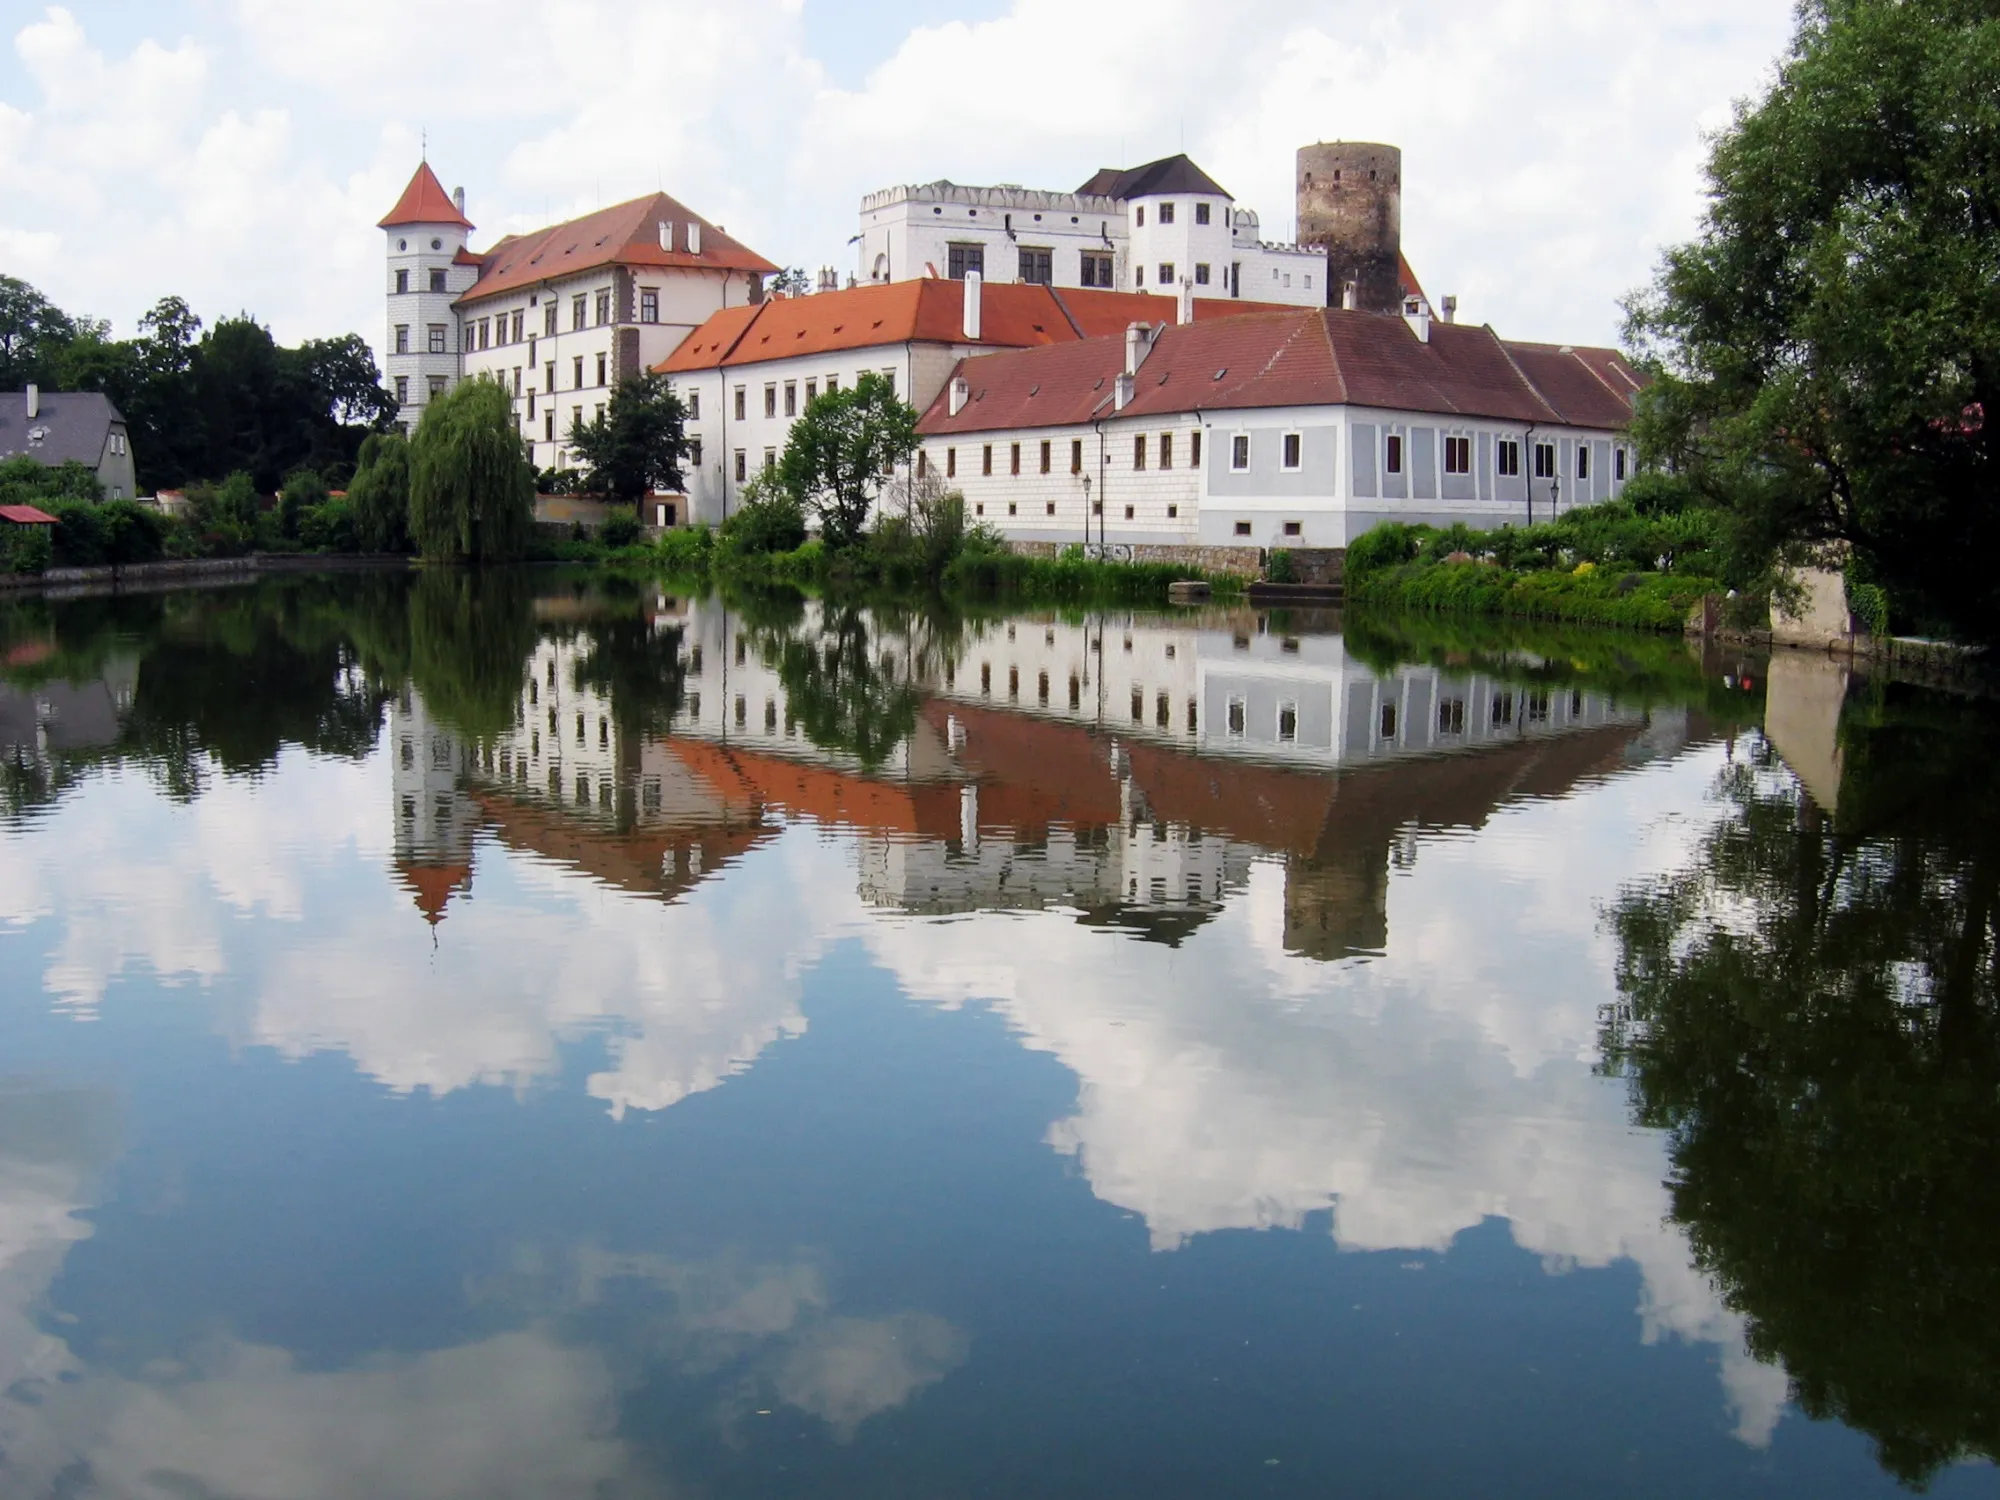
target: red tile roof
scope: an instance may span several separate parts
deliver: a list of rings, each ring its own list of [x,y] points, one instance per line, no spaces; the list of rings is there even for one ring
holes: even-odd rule
[[[927,278],[887,284],[869,284],[804,297],[771,299],[758,306],[728,309],[715,314],[654,369],[670,374],[791,357],[912,342],[969,345],[963,331],[964,282]],[[1133,321],[1167,321],[1175,317],[1175,299],[1141,293],[1053,288],[1025,283],[984,283],[981,288],[981,331],[977,344],[999,348],[1029,348],[1120,332]],[[1196,299],[1196,319],[1204,321],[1269,310],[1266,305],[1222,299]]]
[[[638,267],[737,270],[758,273],[773,273],[779,268],[661,192],[606,208],[529,234],[507,236],[481,255],[482,267],[480,279],[457,300],[461,305],[534,285],[546,280],[613,264]],[[701,224],[701,252],[661,248],[658,224],[671,223],[675,246],[684,246],[689,223]]]
[[[1432,322],[1429,341],[1420,340],[1402,317],[1336,309],[1297,309],[1162,327],[1138,371],[1124,416],[1300,405],[1343,404],[1544,424],[1622,427],[1631,410],[1575,353],[1504,344],[1489,327]],[[1108,413],[1124,360],[1124,339],[1095,338],[1053,349],[1009,351],[966,359],[956,372],[968,380],[970,399],[956,417],[949,413],[949,387],[919,422],[925,435],[1081,424]]]
[[[1509,341],[1505,346],[1514,363],[1570,425],[1613,428],[1630,422],[1633,396],[1645,384],[1643,377],[1615,350]]]
[[[24,505],[0,505],[0,519],[19,525],[57,525],[57,518],[35,507]]]
[[[456,204],[424,160],[419,166],[395,205],[377,225],[382,228],[419,224],[452,224],[469,230],[474,227],[459,210]]]

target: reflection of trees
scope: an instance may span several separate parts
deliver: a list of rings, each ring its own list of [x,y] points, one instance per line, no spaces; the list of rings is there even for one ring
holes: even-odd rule
[[[785,636],[765,641],[761,650],[774,666],[787,693],[789,709],[805,735],[820,748],[852,754],[866,770],[880,766],[913,731],[920,699],[908,679],[879,664],[869,629],[859,610],[828,607],[818,638]]]
[[[1961,1456],[2000,1457],[2000,1100],[1995,1008],[2000,854],[1995,848],[1996,785],[1986,724],[1923,725],[1900,709],[1847,727],[1848,779],[1831,819],[1770,766],[1732,765],[1720,780],[1727,813],[1684,873],[1624,896],[1614,911],[1622,1005],[1606,1026],[1606,1057],[1631,1077],[1639,1120],[1672,1133],[1674,1217],[1687,1228],[1698,1262],[1749,1321],[1753,1352],[1785,1364],[1801,1406],[1816,1418],[1836,1417],[1873,1435],[1884,1467],[1914,1485]]]
[[[585,651],[575,666],[575,686],[596,691],[608,698],[620,733],[659,734],[667,732],[684,699],[685,669],[681,654],[684,631],[679,626],[658,629],[640,613],[593,620],[584,628]]]

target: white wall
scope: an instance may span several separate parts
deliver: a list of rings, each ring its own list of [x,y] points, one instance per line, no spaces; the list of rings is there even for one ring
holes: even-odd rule
[[[454,257],[465,247],[465,229],[456,225],[402,225],[385,230],[386,267],[385,274],[386,324],[384,378],[391,395],[398,394],[400,379],[407,394],[397,420],[413,431],[429,398],[434,379],[447,392],[460,376],[460,331],[452,303],[475,281],[478,268],[455,263]],[[429,352],[428,329],[439,326],[444,330],[443,352]],[[444,272],[446,291],[430,291],[431,271]],[[397,327],[408,329],[408,353],[397,354]],[[409,292],[396,292],[397,272],[406,272]]]

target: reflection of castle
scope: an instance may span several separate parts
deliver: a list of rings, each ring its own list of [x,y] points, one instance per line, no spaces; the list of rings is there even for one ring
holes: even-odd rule
[[[471,752],[459,737],[432,718],[419,695],[407,686],[389,707],[389,738],[394,815],[394,860],[401,879],[430,923],[439,923],[452,896],[468,888],[471,879],[474,836],[480,822],[477,806],[462,792],[461,777],[470,764]]]

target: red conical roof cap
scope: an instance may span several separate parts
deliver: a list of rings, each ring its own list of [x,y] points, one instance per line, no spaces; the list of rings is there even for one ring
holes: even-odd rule
[[[427,162],[423,160],[391,212],[377,226],[384,228],[421,224],[441,224],[456,225],[468,230],[475,228],[460,211],[452,197],[447,193]]]

